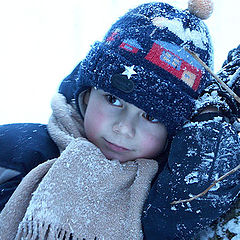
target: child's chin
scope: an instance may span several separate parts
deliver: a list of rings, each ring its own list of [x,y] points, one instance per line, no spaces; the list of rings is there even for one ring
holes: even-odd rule
[[[124,163],[129,161],[133,161],[135,159],[125,158],[122,156],[118,156],[118,154],[106,153],[102,152],[107,159],[110,160],[117,160],[121,163]]]

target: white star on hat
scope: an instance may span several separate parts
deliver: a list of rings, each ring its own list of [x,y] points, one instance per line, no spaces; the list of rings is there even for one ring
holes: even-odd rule
[[[123,67],[125,67],[125,71],[121,74],[123,75],[126,75],[128,78],[129,79],[132,77],[130,76],[137,74],[133,69],[135,66],[134,65],[130,67],[126,66]]]

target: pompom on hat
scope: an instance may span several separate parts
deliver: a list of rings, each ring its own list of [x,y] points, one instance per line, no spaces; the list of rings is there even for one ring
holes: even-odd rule
[[[212,13],[213,11],[213,2],[210,0],[189,0],[188,5],[189,12],[195,15],[201,19],[208,19]]]
[[[186,121],[190,120],[194,112],[195,102],[202,92],[211,81],[210,74],[183,48],[187,48],[195,53],[211,68],[213,68],[213,50],[208,30],[206,26],[200,18],[195,15],[196,11],[192,6],[191,14],[189,10],[179,10],[166,3],[156,2],[141,5],[129,11],[114,24],[112,26],[102,42],[96,42],[86,57],[77,67],[73,72],[72,75],[76,82],[69,85],[72,89],[77,104],[77,100],[80,93],[92,87],[103,90],[120,98],[127,102],[135,105],[163,123],[166,127],[170,137],[174,135],[178,129],[180,129]],[[59,91],[63,93],[67,93],[68,97],[72,97],[66,87],[71,74],[64,83],[64,80]]]

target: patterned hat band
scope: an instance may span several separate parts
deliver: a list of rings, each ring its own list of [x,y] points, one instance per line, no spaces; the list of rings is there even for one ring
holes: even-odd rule
[[[192,45],[187,43],[183,43],[180,47],[175,43],[166,42],[159,37],[159,39],[155,40],[148,41],[147,45],[145,41],[144,47],[141,46],[139,42],[135,39],[131,38],[126,38],[122,39],[118,36],[115,30],[106,40],[105,44],[109,46],[114,52],[118,52],[118,54],[125,56],[126,59],[130,59],[130,61],[136,65],[144,66],[146,69],[150,69],[156,72],[157,75],[169,77],[174,78],[177,84],[176,79],[180,80],[179,83],[188,86],[194,91],[192,92],[197,92],[197,96],[201,91],[203,86],[201,79],[210,77],[209,75],[198,61],[191,56],[184,48],[185,47],[191,49]],[[106,45],[106,51],[108,48]],[[205,84],[206,87],[206,81]]]

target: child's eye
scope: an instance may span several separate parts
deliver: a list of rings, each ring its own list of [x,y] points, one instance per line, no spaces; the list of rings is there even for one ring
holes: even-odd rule
[[[117,98],[112,95],[106,95],[106,98],[108,102],[112,105],[119,107],[123,106],[122,105],[122,104],[118,98]]]
[[[146,113],[143,113],[142,116],[148,121],[152,123],[159,123],[159,120],[153,117]]]

